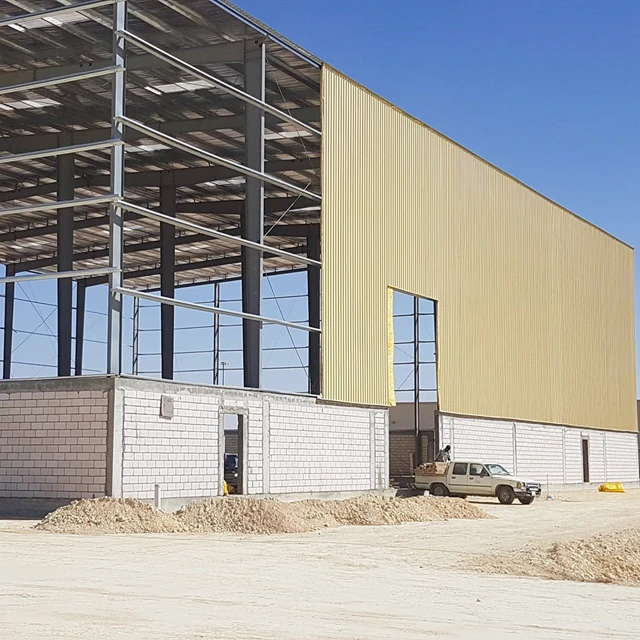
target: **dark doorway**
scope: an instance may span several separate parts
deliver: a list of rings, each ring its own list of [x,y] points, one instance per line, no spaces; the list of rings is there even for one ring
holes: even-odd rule
[[[224,414],[224,479],[227,484],[229,492],[233,494],[240,494],[244,493],[244,423],[243,416],[239,414]]]
[[[582,438],[582,452],[583,474],[583,483],[590,483],[589,456],[589,442],[587,438]]]

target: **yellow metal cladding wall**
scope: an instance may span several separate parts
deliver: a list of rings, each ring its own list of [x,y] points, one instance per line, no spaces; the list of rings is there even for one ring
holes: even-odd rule
[[[323,72],[323,394],[328,399],[358,404],[389,405],[387,287],[437,300],[439,410],[450,413],[622,430],[637,430],[635,364],[633,250],[537,194],[459,146],[386,103],[327,66]]]

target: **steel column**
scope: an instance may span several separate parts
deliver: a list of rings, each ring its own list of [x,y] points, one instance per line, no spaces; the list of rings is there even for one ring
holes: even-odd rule
[[[86,290],[87,286],[85,280],[78,280],[76,290],[76,320],[75,343],[75,375],[78,376],[82,375],[83,365],[83,358],[85,331]]]
[[[242,246],[242,312],[262,316],[263,253],[259,251]],[[242,220],[242,238],[261,244],[263,240],[264,216],[264,182],[248,174],[246,178],[245,211]],[[262,358],[262,322],[243,319],[243,357],[244,387],[261,388]],[[264,173],[264,110],[251,104],[245,104],[245,163],[248,168],[261,173]],[[264,102],[265,98],[265,77],[266,49],[263,40],[245,40],[244,76],[246,93]]]
[[[420,426],[420,342],[419,321],[420,317],[419,308],[419,298],[415,296],[413,302],[414,336],[414,432],[414,464],[416,467],[421,464],[422,452]]]
[[[13,342],[13,330],[15,299],[15,282],[6,282],[5,287],[4,316],[3,331],[3,379],[10,379],[11,375],[12,354]],[[15,276],[15,269],[14,265],[6,265],[6,276]]]
[[[71,376],[72,328],[73,281],[69,278],[60,278],[57,283],[57,373],[59,377]],[[74,216],[74,208],[67,207],[57,211],[57,272],[69,272],[73,270]],[[63,155],[57,157],[57,201],[71,201],[74,197],[75,160],[73,155]]]
[[[307,297],[309,326],[320,329],[321,311],[321,272],[319,267],[310,265],[307,268]],[[309,391],[313,395],[321,395],[321,372],[320,345],[321,335],[317,333],[309,333],[308,340]],[[307,239],[307,257],[319,261],[321,257],[320,234],[320,224],[309,225]]]
[[[132,348],[132,375],[138,375],[139,369],[139,342],[140,320],[140,301],[137,297],[133,299],[133,325]]]
[[[218,314],[214,314],[213,323],[213,385],[219,385],[220,377],[220,317]],[[216,282],[213,286],[213,303],[215,307],[220,307],[220,283]]]
[[[163,297],[171,298],[175,297],[175,227],[169,224],[161,223],[160,228],[160,239],[161,283],[160,292]],[[161,378],[170,380],[174,378],[174,341],[175,310],[172,305],[162,304],[161,309]],[[175,217],[176,211],[176,191],[174,186],[161,186],[160,191],[160,210],[164,215]]]
[[[109,266],[118,270],[110,274],[109,281],[108,335],[107,340],[107,373],[119,374],[122,370],[122,295],[119,291],[123,283],[123,209],[116,203],[111,203],[109,211]],[[124,142],[124,125],[119,118],[125,115],[126,95],[126,72],[114,74],[112,89],[112,138]],[[127,0],[117,0],[113,15],[113,63],[126,69],[126,39],[116,34],[127,27]],[[120,198],[124,197],[124,149],[124,143],[112,147],[111,156],[110,193]]]

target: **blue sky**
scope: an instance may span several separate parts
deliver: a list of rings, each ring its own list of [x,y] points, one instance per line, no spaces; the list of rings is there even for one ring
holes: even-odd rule
[[[235,0],[245,10],[348,75],[552,199],[635,247],[640,247],[640,82],[640,2],[619,0],[510,1],[502,0]],[[51,338],[34,336],[16,353],[16,360],[50,364],[55,355]],[[87,346],[87,366],[100,369],[103,358],[103,317],[95,314],[86,321],[95,342]],[[42,321],[29,302],[20,302],[15,313],[22,326],[31,330]],[[33,285],[18,296],[54,301],[55,285]],[[287,319],[300,320],[304,316],[305,304],[291,299],[282,304]],[[304,293],[304,281],[299,278],[273,285],[279,293]],[[209,330],[178,339],[186,350],[210,340]],[[266,339],[267,345],[291,346],[290,336],[272,327]],[[272,367],[285,362],[299,363],[299,354],[294,349],[281,356],[269,356]],[[88,308],[97,311],[104,308],[104,295],[97,290],[89,297]],[[151,332],[144,337],[147,351],[157,351],[159,335]],[[200,354],[201,366],[195,356],[179,367],[208,366],[208,354]],[[203,325],[212,321],[199,315],[183,318],[184,324]],[[207,290],[183,294],[190,299],[204,301],[211,293]],[[55,329],[55,312],[39,330],[45,334]],[[156,310],[147,310],[150,324],[159,326]],[[229,345],[237,339],[238,329],[227,329]],[[275,383],[282,379],[278,369],[266,377]],[[226,383],[239,383],[239,374],[230,373]],[[227,297],[237,297],[236,287],[229,285]],[[157,367],[157,357],[149,356],[149,368]],[[21,375],[35,375],[34,367],[22,370]],[[305,341],[304,334],[293,338],[299,345]],[[44,306],[41,311],[44,318],[52,309]],[[277,316],[279,309],[266,309]],[[267,285],[265,295],[273,295]]]

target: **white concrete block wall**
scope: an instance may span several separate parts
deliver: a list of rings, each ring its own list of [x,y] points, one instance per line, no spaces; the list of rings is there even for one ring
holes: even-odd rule
[[[578,429],[564,429],[564,456],[565,464],[564,475],[565,477],[564,484],[578,484],[583,482],[582,442],[582,432]]]
[[[547,480],[551,484],[564,484],[564,474],[563,429],[559,427],[551,427],[521,423],[514,423],[516,462],[513,472],[525,478],[540,480],[546,484]]]
[[[475,458],[498,462],[519,475],[546,483],[554,485],[583,484],[582,439],[586,438],[589,442],[590,483],[600,483],[604,481],[637,482],[639,478],[638,457],[638,434],[567,427],[442,415],[440,419],[442,445],[451,444],[454,458]]]
[[[582,438],[588,440],[589,444],[589,472],[590,482],[595,483],[600,483],[606,480],[605,442],[605,435],[603,432],[590,430],[582,432]]]
[[[159,483],[164,498],[197,497],[207,497],[217,495],[219,490],[219,455],[218,451],[219,415],[219,398],[210,395],[178,394],[172,395],[174,406],[173,418],[160,417],[162,391],[145,391],[136,384],[136,388],[124,388],[122,484],[122,496],[143,499],[154,498],[154,485]]]
[[[638,443],[636,434],[626,433],[608,432],[606,435],[606,459],[607,481],[631,482],[638,480]]]
[[[219,495],[220,489],[223,419],[224,412],[242,415],[245,490],[247,494],[352,491],[388,488],[388,411],[340,406],[317,402],[314,398],[220,389],[166,382],[148,382],[127,378],[118,379],[117,387],[123,395],[123,413],[121,420],[123,435],[122,496],[151,500],[156,482],[161,485],[163,498],[195,498]],[[160,418],[160,404],[163,393],[174,399],[174,418]]]
[[[450,422],[451,441],[441,441],[441,447],[451,444],[454,458],[463,459],[477,457],[481,459],[490,460],[503,465],[510,470],[514,468],[513,423],[504,421],[492,420],[481,420],[470,418],[459,418],[455,417]]]
[[[52,390],[40,391],[36,382],[31,382],[31,390],[0,393],[0,498],[48,498],[67,499],[105,496],[107,476],[107,447],[108,391],[81,389],[67,390],[65,384],[57,391],[51,383],[46,387]],[[12,383],[4,387],[9,389],[16,384],[28,389],[28,384]]]
[[[368,410],[322,405],[310,401],[297,403],[281,402],[271,402],[270,420],[270,488],[272,493],[291,493],[315,491],[352,491],[372,489],[371,470],[371,422]]]

